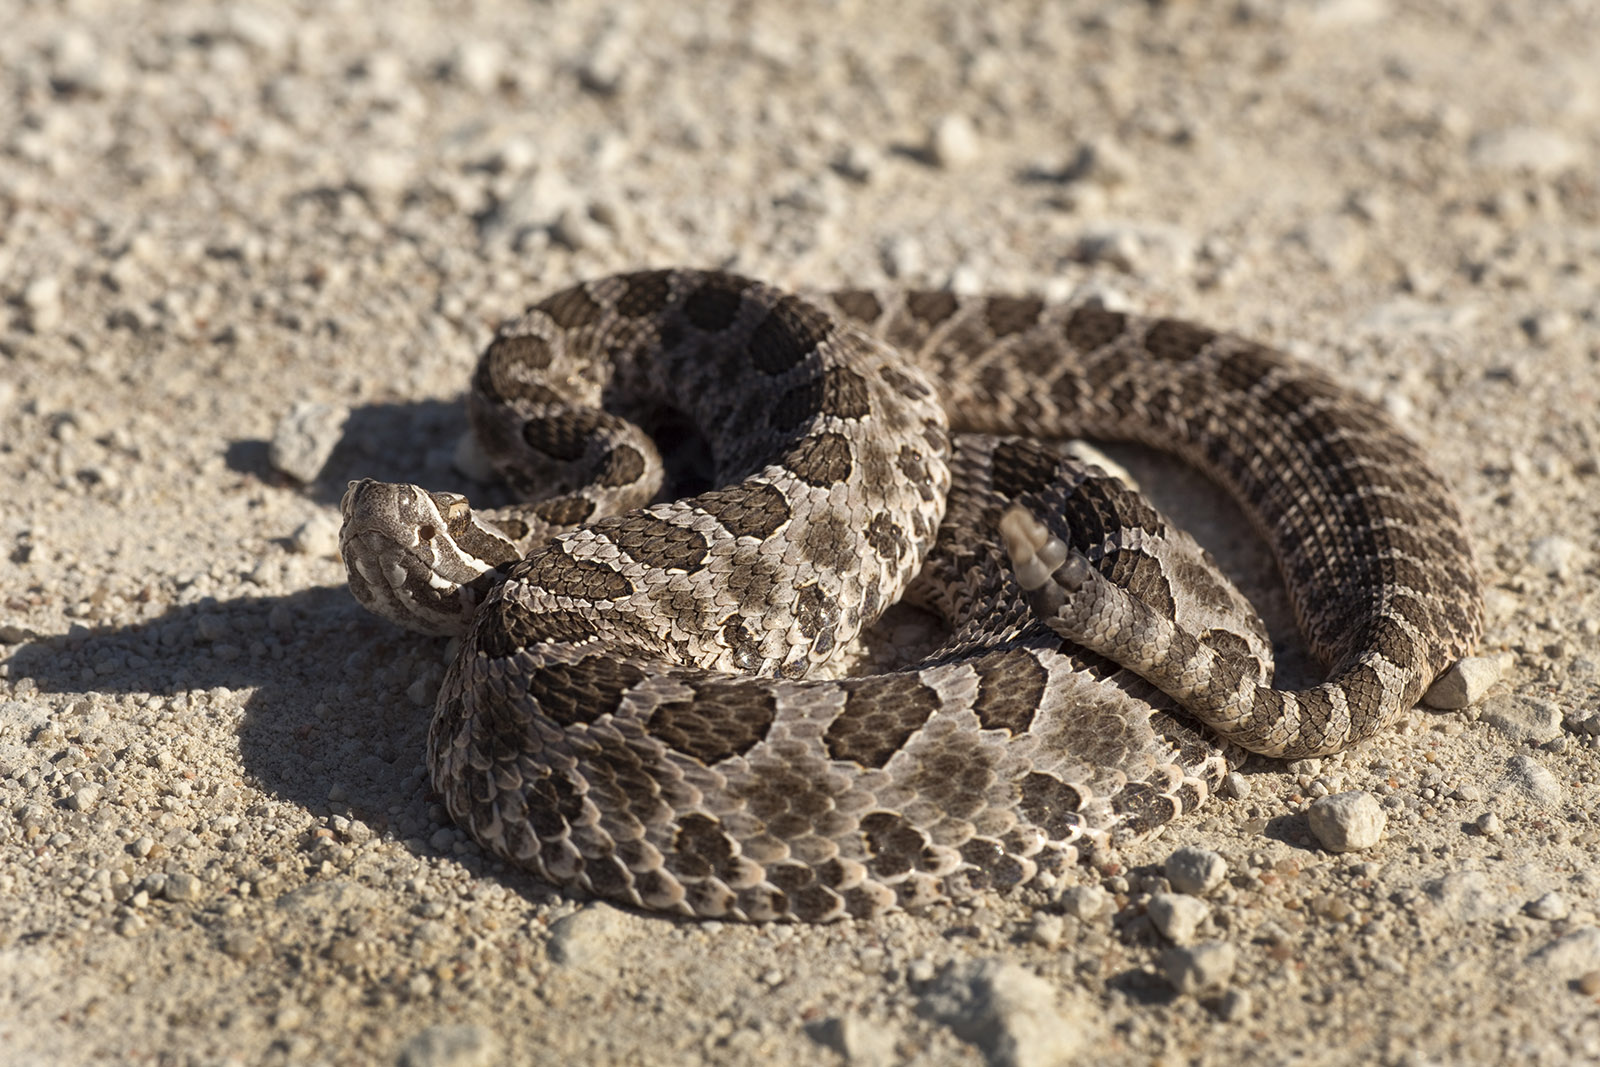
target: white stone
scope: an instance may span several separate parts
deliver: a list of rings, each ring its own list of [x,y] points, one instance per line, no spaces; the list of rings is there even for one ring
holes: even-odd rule
[[[1369,792],[1357,790],[1323,797],[1313,802],[1308,809],[1308,819],[1312,832],[1324,848],[1333,852],[1357,851],[1375,846],[1381,838],[1387,819],[1377,798]]]

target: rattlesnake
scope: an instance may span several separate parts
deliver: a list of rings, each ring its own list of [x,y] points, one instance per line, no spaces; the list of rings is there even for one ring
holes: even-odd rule
[[[350,484],[340,544],[357,600],[403,626],[465,637],[441,686],[428,743],[433,782],[454,819],[490,851],[555,883],[664,912],[745,919],[865,917],[990,885],[1009,886],[1151,831],[1201,802],[1226,770],[1220,747],[1175,708],[1240,746],[1281,757],[1330,753],[1376,733],[1478,639],[1483,608],[1473,558],[1449,490],[1378,408],[1274,350],[1189,323],[1018,297],[848,291],[808,300],[732,274],[672,270],[613,276],[558,292],[501,329],[480,360],[469,393],[470,420],[484,450],[528,504],[475,513],[460,496],[367,480]],[[1075,435],[1143,441],[1187,459],[1232,491],[1274,551],[1311,649],[1331,665],[1327,683],[1292,694],[1268,689],[1270,653],[1261,624],[1201,550],[1119,481],[1041,441]],[[817,669],[909,590],[909,597],[945,619],[944,642],[912,663],[860,677],[823,678]],[[694,491],[661,499],[665,463]]]

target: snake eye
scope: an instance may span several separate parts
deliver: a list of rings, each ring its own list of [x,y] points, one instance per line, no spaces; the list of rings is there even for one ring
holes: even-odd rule
[[[437,536],[438,530],[434,525],[425,523],[419,526],[417,531],[419,543],[432,541]]]

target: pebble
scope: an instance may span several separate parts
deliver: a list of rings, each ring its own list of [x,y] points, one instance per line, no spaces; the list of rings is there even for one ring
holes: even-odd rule
[[[863,1067],[887,1067],[899,1061],[894,1049],[900,1033],[897,1028],[866,1020],[853,1014],[827,1018],[807,1028],[808,1034],[820,1044],[839,1053],[847,1064]]]
[[[1167,980],[1179,994],[1189,995],[1218,990],[1231,978],[1237,963],[1237,953],[1231,942],[1211,941],[1195,945],[1170,948],[1163,953],[1160,960],[1162,970]]]
[[[350,413],[348,407],[300,401],[278,422],[269,446],[269,461],[273,468],[304,484],[309,484],[315,480],[340,439]]]
[[[1528,903],[1525,909],[1528,915],[1534,918],[1549,921],[1558,921],[1567,917],[1570,913],[1570,908],[1565,898],[1558,891],[1549,891]]]
[[[322,510],[312,514],[290,534],[289,545],[294,552],[316,558],[337,558],[339,554],[339,535],[342,523],[340,516],[330,510]]]
[[[397,1061],[399,1067],[485,1067],[502,1061],[502,1041],[494,1031],[476,1024],[445,1024],[428,1027],[407,1040],[400,1052]]]
[[[35,333],[44,333],[52,331],[60,325],[62,319],[61,292],[59,279],[51,274],[36,279],[27,285],[22,294],[22,303],[28,314],[28,326]]]
[[[1211,909],[1207,903],[1196,897],[1175,893],[1157,893],[1152,896],[1147,905],[1147,913],[1158,930],[1169,942],[1181,945],[1194,943],[1200,926],[1210,917]]]
[[[1502,675],[1499,657],[1487,656],[1465,656],[1442,674],[1425,693],[1422,699],[1425,704],[1438,709],[1457,710],[1477,704]]]
[[[1469,157],[1474,164],[1484,169],[1506,174],[1525,173],[1541,176],[1555,175],[1577,164],[1582,158],[1583,152],[1575,142],[1558,131],[1537,126],[1516,126],[1480,135],[1473,140],[1469,149]]]
[[[1571,575],[1579,554],[1579,546],[1569,538],[1559,535],[1548,535],[1535,540],[1529,545],[1528,562],[1535,570],[1564,581]]]
[[[1087,1013],[1062,1011],[1054,986],[1020,966],[996,958],[959,962],[937,978],[921,997],[917,1012],[949,1027],[958,1037],[974,1045],[990,1067],[1050,1067],[1067,1064],[1083,1053],[1091,1035],[1083,1023]]]
[[[1516,694],[1505,694],[1490,699],[1483,705],[1480,718],[1485,723],[1514,742],[1538,745],[1552,740],[1562,732],[1562,711],[1553,703],[1544,699]]]
[[[1322,797],[1312,803],[1307,812],[1310,829],[1323,847],[1332,852],[1351,852],[1373,847],[1379,842],[1388,820],[1377,798],[1369,792],[1357,790]]]
[[[593,217],[588,209],[577,206],[570,206],[562,211],[551,226],[551,237],[572,251],[599,247],[608,241],[609,231]]]
[[[1506,765],[1506,776],[1501,783],[1502,790],[1514,790],[1535,804],[1547,808],[1553,808],[1561,804],[1562,790],[1558,780],[1551,772],[1531,756],[1520,755],[1509,758]]]
[[[1060,896],[1060,901],[1065,913],[1081,921],[1090,921],[1104,914],[1110,899],[1106,890],[1097,885],[1076,885],[1065,890]]]
[[[91,810],[99,800],[102,792],[101,786],[94,784],[89,784],[78,789],[67,799],[67,806],[71,811],[83,812]]]
[[[1423,890],[1442,913],[1455,923],[1469,923],[1498,920],[1505,917],[1508,909],[1504,900],[1493,888],[1483,872],[1474,870],[1454,871],[1426,884]]]
[[[1063,916],[1046,913],[1039,913],[1033,917],[1028,933],[1029,939],[1034,943],[1046,948],[1056,948],[1062,941],[1065,934],[1065,920]]]
[[[1544,970],[1557,979],[1571,981],[1600,970],[1600,929],[1592,925],[1577,928],[1530,954],[1528,963]]]
[[[592,903],[551,925],[548,953],[552,961],[563,966],[594,974],[606,973],[612,969],[618,949],[628,940],[629,917],[618,909],[604,903]]]
[[[169,901],[181,903],[199,900],[202,886],[200,879],[194,875],[186,872],[168,873],[161,894]]]
[[[1251,794],[1252,786],[1248,778],[1238,772],[1234,771],[1227,774],[1223,780],[1221,788],[1223,793],[1231,799],[1240,800],[1247,798]]]
[[[476,92],[487,94],[498,88],[503,67],[503,52],[500,44],[490,39],[459,43],[450,59],[449,70],[452,76],[462,84]]]
[[[1221,884],[1227,873],[1227,863],[1217,852],[1193,846],[1188,846],[1177,850],[1170,854],[1164,863],[1164,873],[1174,889],[1181,893],[1196,895],[1205,895]]]
[[[1503,831],[1503,823],[1496,812],[1487,812],[1476,819],[1475,826],[1480,834],[1487,837],[1499,836]]]
[[[963,166],[976,160],[981,153],[981,146],[976,129],[969,118],[959,113],[945,116],[936,122],[930,130],[927,148],[928,157],[937,166],[948,169]]]

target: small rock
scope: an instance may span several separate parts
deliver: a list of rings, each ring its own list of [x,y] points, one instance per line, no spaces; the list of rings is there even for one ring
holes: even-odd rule
[[[853,143],[845,147],[835,158],[832,165],[834,170],[843,177],[853,182],[864,184],[870,183],[882,165],[881,157],[875,148],[865,143]]]
[[[1562,795],[1561,787],[1555,776],[1532,757],[1518,754],[1507,761],[1507,774],[1500,784],[1502,790],[1514,790],[1541,807],[1554,808],[1560,804]]]
[[[314,481],[339,441],[349,414],[348,407],[302,402],[296,404],[278,423],[269,447],[269,461],[274,468],[305,484]]]
[[[1149,899],[1147,911],[1153,923],[1163,936],[1175,944],[1183,945],[1192,943],[1195,939],[1199,928],[1210,916],[1211,908],[1207,903],[1195,897],[1174,893],[1156,893]]]
[[[452,55],[449,66],[450,74],[462,84],[476,92],[487,94],[498,87],[503,65],[503,53],[499,44],[491,39],[461,43]]]
[[[869,1067],[886,1067],[897,1062],[895,1047],[898,1036],[896,1028],[866,1021],[858,1016],[852,1014],[828,1018],[806,1029],[814,1041],[839,1053],[847,1064]]]
[[[575,251],[604,245],[608,237],[608,230],[593,218],[589,210],[578,206],[571,206],[562,211],[551,227],[551,237],[567,248]]]
[[[930,131],[927,152],[930,160],[937,165],[946,169],[962,166],[975,160],[981,154],[981,147],[976,130],[969,118],[959,114],[952,114],[940,119]]]
[[[552,924],[548,949],[550,957],[555,963],[590,973],[603,973],[611,969],[618,949],[628,938],[628,916],[616,908],[602,903],[592,903]]]
[[[1551,129],[1529,126],[1517,126],[1481,135],[1474,139],[1470,147],[1470,158],[1474,164],[1485,169],[1503,173],[1526,173],[1545,176],[1557,174],[1575,165],[1582,157],[1582,151],[1577,144],[1560,132]]]
[[[36,279],[26,286],[22,295],[22,303],[28,314],[28,324],[33,333],[44,333],[54,330],[62,321],[61,290],[59,279],[51,274]]]
[[[1566,918],[1570,913],[1570,909],[1565,899],[1559,892],[1551,891],[1528,903],[1524,911],[1533,918],[1549,921],[1557,921]]]
[[[1055,949],[1061,942],[1065,933],[1065,921],[1062,916],[1046,913],[1039,913],[1033,917],[1029,930],[1029,939],[1042,947]]]
[[[1381,838],[1387,819],[1376,797],[1369,792],[1356,790],[1322,797],[1312,803],[1307,811],[1310,829],[1323,847],[1332,852],[1357,851],[1375,846]]]
[[[1562,711],[1550,701],[1516,694],[1506,694],[1487,700],[1482,708],[1481,720],[1514,742],[1538,745],[1550,741],[1561,733]]]
[[[1461,659],[1438,678],[1423,696],[1422,701],[1431,707],[1448,710],[1458,710],[1476,704],[1501,677],[1501,667],[1498,657],[1482,656],[1469,656]]]
[[[617,94],[625,88],[625,82],[633,66],[633,46],[623,34],[611,31],[597,41],[578,69],[579,82],[584,88],[598,95],[608,96]]]
[[[482,1026],[471,1024],[447,1024],[429,1027],[416,1034],[406,1042],[398,1057],[399,1067],[484,1067],[501,1062],[501,1042],[497,1034]]]
[[[1521,325],[1531,341],[1542,346],[1548,346],[1564,338],[1571,333],[1576,324],[1572,315],[1559,309],[1541,311],[1530,315],[1522,320]]]
[[[331,511],[317,511],[290,534],[289,543],[292,550],[300,554],[320,558],[338,558],[341,518]]]
[[[199,878],[192,874],[184,872],[168,874],[161,894],[169,901],[181,903],[194,901],[199,898],[202,886]]]
[[[1531,954],[1528,959],[1529,963],[1546,971],[1556,978],[1569,981],[1576,980],[1587,974],[1600,970],[1600,928],[1591,925],[1578,928],[1548,944]]]
[[[101,786],[94,784],[90,784],[77,789],[67,800],[66,805],[71,811],[83,812],[91,810],[98,801],[102,792]]]
[[[1220,989],[1231,977],[1236,966],[1236,951],[1230,942],[1211,941],[1196,945],[1175,947],[1167,950],[1161,956],[1161,966],[1167,980],[1179,994],[1190,995]]]
[[[1245,799],[1250,795],[1252,787],[1250,781],[1243,775],[1235,771],[1227,774],[1223,780],[1221,788],[1224,794],[1232,799],[1239,800]]]
[[[1452,921],[1460,924],[1497,920],[1505,917],[1508,911],[1505,901],[1494,891],[1483,871],[1465,870],[1453,872],[1426,884],[1424,890],[1441,912]]]
[[[1050,1067],[1071,1062],[1084,1051],[1090,1035],[1083,1023],[1088,1013],[1062,1011],[1054,986],[1023,968],[996,958],[957,963],[937,979],[919,1001],[918,1012],[949,1027],[959,1038],[974,1045],[991,1067]]]
[[[1577,735],[1590,736],[1600,736],[1600,708],[1571,709],[1563,717],[1563,724],[1566,729]]]
[[[1081,921],[1092,921],[1105,913],[1110,897],[1103,888],[1097,885],[1077,885],[1066,889],[1061,895],[1060,900],[1065,913]]]
[[[1502,819],[1494,812],[1487,812],[1479,817],[1475,824],[1480,834],[1487,837],[1497,836],[1503,832]]]
[[[1114,187],[1131,181],[1137,173],[1137,164],[1129,154],[1114,142],[1103,140],[1096,140],[1079,145],[1071,163],[1063,169],[1061,176],[1066,181],[1087,181],[1106,187]]]
[[[1572,540],[1560,535],[1549,535],[1535,540],[1529,546],[1528,559],[1529,565],[1538,571],[1561,580],[1568,578],[1574,568],[1580,547]]]
[[[1214,851],[1192,846],[1175,850],[1164,863],[1164,873],[1176,891],[1193,895],[1204,895],[1219,886],[1227,873],[1227,862]]]

